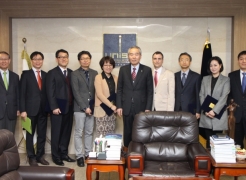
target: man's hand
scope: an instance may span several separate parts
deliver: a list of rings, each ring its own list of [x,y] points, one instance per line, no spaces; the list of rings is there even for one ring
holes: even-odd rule
[[[200,118],[200,114],[198,113],[195,114],[197,120],[198,119]]]
[[[90,108],[86,108],[85,113],[89,115],[91,115],[91,111],[92,112]]]
[[[19,115],[21,115],[21,118],[24,122],[26,120],[27,114],[26,112],[23,112]]]
[[[20,111],[18,109],[17,111],[17,116],[21,115],[20,114]]]
[[[118,111],[117,112],[118,116],[120,116],[121,118],[123,111],[123,110],[124,109],[120,108],[116,110]]]
[[[145,112],[150,112],[150,110],[145,110]]]
[[[54,116],[55,115],[59,115],[61,112],[59,108],[55,109],[53,111]]]

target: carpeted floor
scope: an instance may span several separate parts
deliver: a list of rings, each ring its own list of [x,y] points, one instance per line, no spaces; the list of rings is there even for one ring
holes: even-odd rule
[[[86,180],[86,166],[84,167],[78,167],[76,162],[70,163],[64,161],[66,167],[72,168],[75,169],[75,180]],[[100,173],[99,178],[99,180],[118,180],[118,173],[114,172],[109,172],[111,173]],[[21,165],[25,166],[29,166],[26,156],[27,155],[23,153],[21,154],[20,155],[20,161]],[[47,154],[45,158],[49,161],[51,167],[52,166],[56,166],[53,162],[50,154]],[[219,179],[222,180],[233,180],[234,178],[230,176],[223,176]],[[246,180],[246,176],[242,176],[237,179],[239,180]],[[95,172],[93,172],[92,177],[92,179],[95,179]],[[72,155],[69,157],[73,158],[76,156]],[[127,170],[126,172],[126,178],[127,176]]]

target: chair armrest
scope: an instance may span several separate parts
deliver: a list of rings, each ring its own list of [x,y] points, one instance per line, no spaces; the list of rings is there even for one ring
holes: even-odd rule
[[[131,176],[131,174],[135,174],[142,175],[142,174],[144,167],[144,157],[139,153],[132,152],[128,154],[127,160],[127,164],[128,172],[129,176]]]
[[[75,178],[74,169],[72,169],[65,167],[59,167],[41,166],[20,166],[18,170],[17,170],[23,179],[24,180],[47,180],[74,180]]]
[[[194,170],[195,172],[195,176],[209,176],[211,168],[211,161],[210,157],[208,153],[203,147],[200,143],[196,143],[188,145],[188,158],[190,165]]]

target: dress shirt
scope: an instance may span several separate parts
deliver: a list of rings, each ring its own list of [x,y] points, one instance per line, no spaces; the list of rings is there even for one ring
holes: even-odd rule
[[[62,74],[64,74],[64,70],[66,70],[66,74],[67,72],[66,77],[68,74],[67,68],[65,69],[59,66],[60,70],[61,68]]]
[[[241,86],[242,84],[243,74],[241,73],[246,73],[246,72],[245,72],[240,69],[240,74]]]
[[[4,74],[2,73],[6,72],[6,74],[8,85],[9,83],[9,70],[8,69],[5,71],[4,72],[1,68],[0,70],[0,71],[2,78],[3,82],[4,80]]]
[[[181,80],[183,76],[183,73],[185,73],[185,75],[186,81],[190,70],[189,68],[188,70],[184,72],[181,70]]]
[[[157,71],[157,82],[159,82],[159,79],[162,72],[162,69],[164,69],[165,72],[165,69],[163,67],[161,67],[157,69],[154,69],[154,72],[153,72],[153,79],[155,75],[155,71]],[[158,83],[157,84],[158,84]]]
[[[38,70],[33,67],[32,66],[32,71],[33,69],[37,82],[38,80],[38,75],[37,71],[40,71],[40,76],[42,80],[41,70]]]

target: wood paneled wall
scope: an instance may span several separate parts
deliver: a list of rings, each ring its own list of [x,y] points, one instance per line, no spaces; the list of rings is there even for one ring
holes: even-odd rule
[[[241,51],[246,49],[246,0],[170,0],[126,0],[122,1],[116,0],[44,0],[0,0],[0,50],[4,50],[11,53],[11,19],[14,18],[88,18],[100,17],[104,18],[111,17],[115,17],[119,18],[122,17],[233,17],[232,52],[232,70],[238,69],[237,60],[237,54]]]

